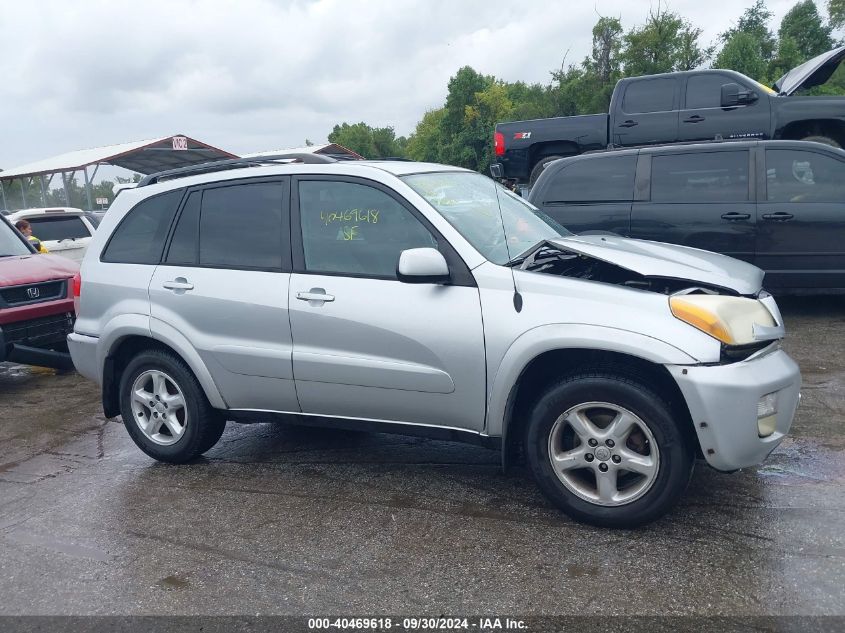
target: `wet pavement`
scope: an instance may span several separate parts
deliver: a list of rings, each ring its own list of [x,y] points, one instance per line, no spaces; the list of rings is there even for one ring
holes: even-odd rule
[[[270,425],[229,425],[220,443],[197,463],[179,467],[156,464],[135,448],[120,422],[103,419],[95,386],[79,377],[0,364],[0,614],[448,614],[453,613],[588,614],[817,615],[845,613],[845,298],[798,298],[781,301],[789,332],[786,348],[800,364],[804,377],[803,400],[790,438],[761,466],[727,476],[699,464],[683,502],[669,517],[638,531],[612,531],[578,525],[549,506],[525,473],[500,474],[498,453],[471,446],[415,438]]]

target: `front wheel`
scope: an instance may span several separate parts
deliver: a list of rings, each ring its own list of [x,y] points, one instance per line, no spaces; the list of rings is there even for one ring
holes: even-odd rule
[[[210,405],[200,385],[187,365],[175,355],[167,351],[155,349],[140,353],[129,362],[121,377],[119,389],[121,414],[128,433],[139,448],[155,460],[172,463],[185,463],[212,448],[220,438],[225,427],[225,418]]]
[[[528,425],[525,448],[530,467],[541,489],[556,506],[578,521],[606,527],[635,527],[660,518],[677,502],[688,484],[693,468],[693,452],[669,406],[646,386],[620,375],[596,373],[571,376],[553,387],[537,402]]]

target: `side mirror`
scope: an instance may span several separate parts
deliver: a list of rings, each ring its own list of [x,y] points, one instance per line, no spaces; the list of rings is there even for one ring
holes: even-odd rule
[[[449,281],[450,275],[448,265],[444,257],[438,250],[429,247],[423,248],[408,249],[401,252],[397,268],[397,277],[399,281],[406,283],[444,283]]]
[[[757,101],[759,97],[756,92],[749,90],[742,90],[740,85],[735,83],[729,83],[721,86],[721,107],[732,107],[744,104],[748,104]]]
[[[491,176],[495,179],[501,179],[503,176],[503,167],[501,163],[492,163],[490,166],[490,170]]]

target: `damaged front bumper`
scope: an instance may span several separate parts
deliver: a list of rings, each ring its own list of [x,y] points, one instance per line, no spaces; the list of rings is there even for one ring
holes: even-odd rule
[[[761,352],[744,361],[724,365],[666,366],[677,382],[687,403],[703,454],[708,463],[719,471],[730,471],[759,464],[779,445],[789,430],[800,398],[801,375],[798,366],[776,343],[769,352]]]

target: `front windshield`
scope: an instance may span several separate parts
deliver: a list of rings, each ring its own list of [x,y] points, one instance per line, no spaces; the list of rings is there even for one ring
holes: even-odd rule
[[[27,255],[32,253],[21,240],[15,232],[5,221],[0,220],[0,257]]]
[[[443,217],[487,259],[497,264],[505,264],[540,241],[553,239],[572,234],[535,207],[487,177],[480,174],[464,172],[434,172],[405,176],[403,180],[434,207]]]

